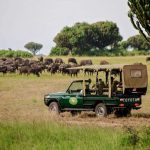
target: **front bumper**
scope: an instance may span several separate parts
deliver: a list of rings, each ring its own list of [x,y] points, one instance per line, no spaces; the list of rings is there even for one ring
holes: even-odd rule
[[[137,110],[141,108],[142,107],[121,107],[117,106],[113,108],[116,109],[130,109],[128,108],[133,109]]]
[[[44,103],[47,107],[49,104],[49,99],[44,97]]]

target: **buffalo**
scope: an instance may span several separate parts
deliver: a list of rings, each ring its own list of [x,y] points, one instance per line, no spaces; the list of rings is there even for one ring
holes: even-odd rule
[[[69,74],[69,72],[68,68],[72,67],[71,66],[70,64],[61,64],[59,67],[59,72],[63,74]]]
[[[89,60],[81,60],[80,62],[80,66],[92,65],[93,64],[91,59],[87,59]],[[85,69],[85,74],[92,75],[93,75],[94,71],[94,69],[89,69],[91,68],[87,69],[89,68]]]
[[[80,66],[92,65],[93,64],[91,59],[87,59],[89,60],[81,60],[80,62]]]
[[[19,73],[22,74],[27,74],[25,75],[33,74],[37,76],[38,77],[39,77],[41,72],[41,68],[40,67],[35,65],[30,65],[32,66],[23,66],[19,68]]]
[[[5,66],[0,66],[0,72],[3,72],[1,73],[6,74],[7,72],[7,67]]]
[[[60,58],[56,58],[55,61],[55,63],[60,64],[64,63],[62,59]]]
[[[54,74],[58,72],[59,68],[59,64],[57,64],[53,63],[50,69],[51,74]]]
[[[111,64],[107,61],[105,60],[101,60],[103,61],[100,61],[100,65],[106,65]]]
[[[76,76],[77,77],[80,70],[79,69],[75,69],[72,67],[78,67],[78,65],[74,65],[70,67],[74,69],[67,69],[69,70],[69,74],[72,78],[72,76]]]
[[[49,58],[45,58],[44,61],[44,62],[45,65],[49,65],[53,63],[53,59]]]
[[[75,58],[68,58],[68,65],[70,63],[77,64],[77,62]]]
[[[7,66],[7,72],[11,73],[15,73],[17,68],[15,66],[11,65],[7,65],[6,68]]]

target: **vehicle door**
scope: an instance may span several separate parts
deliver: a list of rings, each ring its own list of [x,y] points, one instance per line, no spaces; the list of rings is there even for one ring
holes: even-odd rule
[[[60,102],[62,107],[65,108],[82,108],[83,104],[83,93],[82,95],[83,82],[73,82],[70,86],[66,92],[67,94],[61,98]]]
[[[91,107],[96,104],[94,103],[99,99],[98,95],[91,93],[86,93],[84,97],[83,103],[83,107],[88,108],[93,108]]]

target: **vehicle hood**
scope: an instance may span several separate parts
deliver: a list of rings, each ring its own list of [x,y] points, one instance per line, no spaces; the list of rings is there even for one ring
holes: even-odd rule
[[[69,95],[65,92],[57,92],[55,93],[50,93],[46,95],[48,96],[60,96]]]

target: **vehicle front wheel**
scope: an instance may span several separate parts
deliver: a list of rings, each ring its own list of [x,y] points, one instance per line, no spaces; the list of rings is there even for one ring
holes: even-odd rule
[[[60,111],[59,107],[57,102],[51,102],[49,106],[49,109],[50,113],[54,114],[55,115],[59,115]]]
[[[97,104],[97,106],[95,108],[95,113],[97,117],[106,117],[107,115],[107,109],[106,105],[105,105],[101,103]]]

